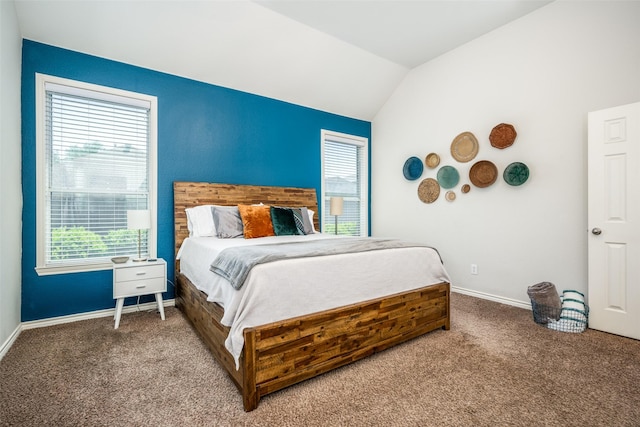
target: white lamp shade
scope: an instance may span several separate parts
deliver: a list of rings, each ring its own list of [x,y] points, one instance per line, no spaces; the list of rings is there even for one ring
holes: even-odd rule
[[[128,210],[127,213],[127,225],[128,229],[138,230],[147,229],[151,229],[151,225],[150,210]]]
[[[330,215],[336,215],[334,216],[342,215],[343,211],[343,197],[331,197],[330,200]]]

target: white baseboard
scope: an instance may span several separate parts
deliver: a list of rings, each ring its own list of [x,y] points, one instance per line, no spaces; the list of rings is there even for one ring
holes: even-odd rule
[[[2,360],[19,335],[22,329],[21,324],[18,324],[18,325],[11,335],[10,335],[0,347],[0,360]]]
[[[5,356],[19,335],[21,331],[31,329],[55,325],[96,318],[107,317],[113,317],[115,314],[115,308],[108,309],[57,317],[25,322],[20,323],[14,331],[0,347],[0,361]],[[125,306],[122,313],[129,313],[137,311],[143,311],[157,309],[157,304],[155,301],[141,304]],[[163,306],[168,307],[175,306],[175,299],[163,300]]]
[[[111,309],[108,309],[57,317],[31,321],[22,322],[21,329],[24,330],[50,326],[84,320],[105,317],[113,317],[115,314],[115,308]],[[136,305],[125,306],[122,311],[124,313],[129,313],[139,311],[153,310],[157,308],[157,303],[155,301]],[[175,306],[175,299],[163,300],[163,306],[166,307]]]
[[[500,303],[526,309],[531,310],[531,303],[494,295],[486,293],[468,289],[451,286],[451,291],[454,292],[479,298],[489,300]]]
[[[25,330],[90,319],[105,317],[113,317],[115,313],[115,308],[108,309],[51,318],[32,321],[22,322],[3,344],[0,348],[0,361],[15,341],[22,330]],[[481,292],[458,287],[452,286],[450,291],[454,292],[509,305],[531,310],[531,306],[529,302],[525,302]],[[156,302],[149,302],[144,304],[124,306],[123,313],[127,313],[150,310],[157,308]],[[175,306],[175,299],[163,300],[164,307]]]

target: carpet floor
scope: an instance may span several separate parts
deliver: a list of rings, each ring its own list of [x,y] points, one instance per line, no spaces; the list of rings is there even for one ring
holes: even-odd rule
[[[164,323],[156,312],[140,312],[123,315],[119,329],[114,331],[112,318],[101,318],[23,331],[0,363],[0,425],[5,426],[184,426],[604,426],[640,426],[640,342],[592,330],[579,334],[556,332],[535,324],[530,311],[458,294],[451,294],[452,326],[450,331],[439,330],[340,369],[264,397],[255,411],[244,413],[240,394],[177,308],[167,308]]]

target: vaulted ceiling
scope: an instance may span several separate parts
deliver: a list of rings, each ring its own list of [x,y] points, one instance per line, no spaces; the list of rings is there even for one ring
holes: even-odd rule
[[[176,75],[364,120],[371,120],[393,92],[409,70],[492,30],[547,4],[547,0],[356,0],[347,1],[317,0],[154,0],[14,0],[20,29],[24,38]]]

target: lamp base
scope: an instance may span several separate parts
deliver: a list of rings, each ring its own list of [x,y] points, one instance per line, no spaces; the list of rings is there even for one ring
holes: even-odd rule
[[[138,230],[138,258],[135,258],[131,260],[134,262],[142,262],[147,260],[147,258],[145,257],[143,258],[141,254],[141,230]]]

